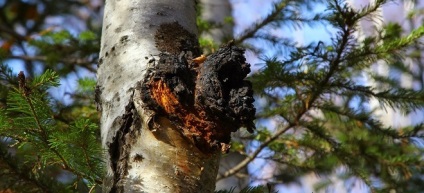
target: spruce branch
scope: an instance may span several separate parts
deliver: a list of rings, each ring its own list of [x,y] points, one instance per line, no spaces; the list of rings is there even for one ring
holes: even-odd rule
[[[268,24],[275,21],[276,18],[287,5],[287,2],[283,0],[275,4],[274,3],[274,8],[272,12],[266,17],[261,21],[254,24],[253,27],[250,28],[246,30],[245,31],[243,34],[236,38],[235,39],[235,44],[239,44],[252,37],[261,29]]]
[[[4,178],[8,175],[16,175],[16,183],[24,183],[20,185],[31,186],[35,187],[40,190],[36,190],[38,191],[42,191],[48,193],[52,192],[53,193],[51,185],[45,184],[36,179],[32,173],[33,172],[28,172],[28,168],[21,168],[22,166],[18,165],[17,160],[12,157],[7,151],[4,147],[4,144],[0,144],[0,165],[9,169],[9,173],[3,173],[7,171],[8,170],[2,170],[4,171],[0,173]],[[28,189],[25,191],[29,191]]]
[[[260,152],[264,149],[272,142],[279,138],[283,134],[289,130],[296,126],[301,126],[301,121],[303,116],[313,105],[322,93],[323,88],[327,86],[331,77],[333,77],[337,70],[341,62],[342,57],[348,47],[352,45],[348,44],[351,42],[353,30],[352,26],[343,25],[347,27],[341,27],[342,31],[343,32],[339,33],[338,44],[334,46],[337,48],[336,54],[329,64],[329,70],[325,74],[324,78],[314,87],[315,89],[307,98],[303,103],[302,107],[298,110],[293,121],[288,123],[286,127],[277,132],[271,137],[262,143],[257,149],[238,164],[226,172],[222,176],[218,176],[217,180],[219,180],[233,175],[245,167],[254,159],[258,156]]]
[[[92,66],[97,62],[93,59],[72,57],[67,57],[69,58],[62,58],[57,61],[59,63],[63,63],[67,65],[77,65],[82,67],[85,68],[91,72],[96,72],[96,69]],[[13,55],[8,58],[13,59],[18,59],[26,61],[31,61],[31,62],[35,61],[40,62],[48,62],[50,59],[48,57],[44,56],[38,56],[20,55]]]
[[[69,135],[76,134],[72,133],[67,133],[66,135],[56,128],[58,125],[53,119],[53,115],[46,92],[48,88],[58,85],[58,75],[49,69],[43,74],[35,78],[30,82],[26,79],[23,71],[18,75],[19,88],[13,90],[9,95],[8,106],[5,110],[6,114],[2,113],[0,119],[6,119],[6,125],[0,124],[0,130],[3,135],[10,136],[14,139],[15,127],[26,138],[18,137],[18,142],[22,144],[26,143],[40,148],[40,160],[52,160],[44,166],[59,164],[63,170],[67,170],[73,174],[79,179],[86,179],[96,183],[101,184],[100,176],[92,173],[99,172],[100,170],[101,161],[94,158],[101,157],[99,148],[94,147],[93,143],[97,144],[95,137],[91,132],[90,135],[83,134],[89,137],[85,142],[81,137],[72,141],[65,141]],[[70,144],[81,143],[86,143],[88,140],[88,144],[82,144],[74,153],[80,149],[85,158],[81,157],[84,161],[80,162],[76,162],[68,158],[76,155],[65,155],[70,152],[65,148],[72,148]],[[92,132],[83,127],[98,128],[87,121],[83,121],[80,123],[75,123],[75,126],[71,125],[70,128],[74,128],[78,135],[79,130]],[[88,166],[88,172],[80,166],[85,164]],[[9,122],[6,117],[14,117]],[[89,156],[87,151],[91,152],[93,157]],[[97,164],[96,168],[93,164]]]
[[[225,178],[229,177],[235,174],[241,170],[245,167],[259,155],[264,149],[268,147],[269,144],[278,139],[281,135],[285,133],[293,127],[293,125],[288,125],[283,128],[275,133],[269,138],[264,141],[255,151],[248,155],[247,155],[245,159],[240,162],[235,166],[227,170],[224,174],[220,175],[218,175],[217,180],[218,181]]]
[[[389,78],[379,80],[394,86],[386,89],[365,86],[353,80],[354,75],[369,67],[378,60],[395,61],[399,59],[403,50],[423,36],[421,29],[417,29],[405,37],[381,40],[375,37],[367,38],[362,42],[358,42],[354,35],[359,21],[375,13],[385,1],[378,1],[374,4],[357,11],[353,10],[341,1],[335,0],[330,2],[329,9],[333,13],[326,19],[338,30],[330,45],[320,42],[315,46],[311,45],[297,48],[283,62],[275,58],[266,59],[266,67],[258,73],[252,76],[255,90],[269,102],[264,109],[260,117],[272,117],[276,115],[284,119],[286,125],[295,131],[305,132],[315,138],[302,137],[307,141],[297,141],[298,151],[304,151],[312,153],[312,157],[307,157],[308,161],[304,162],[297,159],[289,160],[273,159],[319,172],[330,171],[338,166],[344,166],[350,170],[349,176],[357,176],[374,191],[378,190],[371,181],[372,177],[377,174],[375,167],[391,168],[402,173],[406,177],[410,175],[410,166],[415,166],[419,160],[407,158],[412,154],[420,152],[410,144],[414,139],[422,137],[421,132],[422,126],[396,129],[383,127],[381,123],[373,118],[372,111],[367,111],[361,107],[355,111],[348,102],[359,98],[365,102],[376,98],[382,105],[408,112],[419,109],[423,107],[423,92],[402,88]],[[283,135],[274,140],[267,146],[272,150],[290,157],[282,141],[287,140]],[[337,106],[329,101],[333,98],[340,97],[345,102],[345,106]],[[382,171],[388,178],[382,178],[386,183],[395,182],[394,176],[386,171]],[[327,154],[336,155],[328,160],[322,158]],[[390,148],[389,157],[380,153],[385,151]],[[316,111],[324,114],[325,118],[315,114]],[[368,144],[368,146],[354,146],[357,144]],[[402,141],[402,146],[397,145],[398,141]],[[342,132],[351,132],[350,136]],[[348,157],[355,157],[354,162]],[[373,148],[378,148],[376,153]],[[304,71],[301,67],[307,67]]]
[[[67,159],[65,159],[61,152],[60,152],[54,147],[52,147],[50,142],[49,141],[49,137],[50,135],[44,127],[44,125],[42,124],[37,112],[35,109],[33,102],[31,98],[25,91],[21,91],[22,96],[27,102],[30,108],[30,110],[38,128],[37,132],[41,133],[41,138],[43,143],[46,147],[49,150],[57,156],[61,161],[63,165],[62,166],[63,169],[66,170],[83,178],[90,179],[92,177],[81,172],[76,170],[68,163]],[[43,80],[43,76],[41,76],[39,84],[34,84],[37,86],[41,86],[41,84],[46,84]],[[99,179],[96,179],[95,182],[100,184],[103,182]],[[48,79],[50,80],[54,80],[56,78],[52,77]]]

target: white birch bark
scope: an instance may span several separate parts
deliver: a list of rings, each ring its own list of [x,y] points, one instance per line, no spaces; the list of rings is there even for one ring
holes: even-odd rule
[[[155,34],[162,24],[169,23],[178,23],[183,29],[192,34],[196,34],[195,9],[195,0],[144,0],[140,1],[120,0],[106,0],[104,15],[99,66],[97,75],[98,83],[96,90],[96,99],[101,116],[101,135],[103,147],[105,148],[107,171],[104,183],[104,192],[170,192],[213,192],[217,173],[218,154],[205,155],[192,145],[188,143],[166,118],[161,118],[154,120],[156,127],[152,128],[152,112],[146,109],[140,99],[142,97],[136,88],[137,83],[146,77],[146,71],[149,67],[149,61],[155,59],[160,52],[155,41]]]

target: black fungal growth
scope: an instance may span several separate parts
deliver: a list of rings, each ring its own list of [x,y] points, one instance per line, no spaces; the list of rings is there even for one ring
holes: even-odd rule
[[[253,94],[251,82],[244,80],[247,75],[250,71],[250,64],[246,63],[244,55],[244,49],[233,46],[227,46],[219,49],[218,51],[207,58],[200,70],[198,78],[196,82],[196,94],[195,103],[202,108],[206,109],[207,113],[212,116],[216,116],[213,119],[219,120],[223,125],[227,126],[229,130],[236,131],[241,126],[246,127],[249,132],[253,132],[254,126],[253,122],[255,113]]]
[[[246,127],[250,133],[255,128],[253,123],[255,112],[253,94],[251,83],[244,79],[250,71],[250,65],[246,63],[244,56],[244,50],[234,46],[227,46],[221,48],[215,53],[208,57],[203,64],[194,64],[191,59],[191,51],[183,52],[178,55],[163,53],[159,55],[159,60],[153,61],[154,65],[149,70],[146,79],[139,85],[143,102],[159,116],[167,116],[196,147],[205,152],[213,152],[220,150],[224,152],[228,152],[231,133],[236,131],[241,127]]]
[[[189,68],[189,65],[186,56],[191,56],[191,52],[183,52],[177,56],[172,54],[164,53],[159,54],[159,60],[153,60],[154,64],[153,68],[148,69],[148,76],[143,84],[141,84],[142,90],[147,94],[142,94],[142,99],[146,104],[152,104],[148,106],[154,107],[152,109],[162,112],[164,110],[152,99],[150,90],[152,82],[161,81],[165,82],[179,102],[186,106],[193,106],[194,102],[195,72]]]

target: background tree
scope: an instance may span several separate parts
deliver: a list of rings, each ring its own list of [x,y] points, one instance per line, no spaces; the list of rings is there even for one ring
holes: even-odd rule
[[[412,54],[419,66],[421,49],[420,45],[423,29],[418,25],[410,32],[399,33],[397,25],[384,25],[366,38],[357,38],[359,23],[366,20],[378,21],[378,10],[386,1],[375,1],[353,10],[343,1],[312,1],[288,0],[275,2],[273,11],[235,36],[235,43],[245,47],[262,57],[264,66],[250,77],[256,92],[257,122],[258,128],[254,135],[241,132],[242,142],[233,142],[231,150],[246,155],[245,160],[217,177],[221,179],[234,175],[258,158],[272,162],[279,170],[263,181],[276,185],[297,182],[299,178],[311,172],[319,174],[323,179],[315,188],[321,190],[331,184],[335,174],[348,184],[356,182],[365,183],[373,192],[386,192],[393,190],[400,192],[422,192],[422,148],[422,124],[393,127],[385,125],[374,113],[376,109],[370,107],[369,101],[376,100],[381,108],[393,108],[405,113],[422,110],[423,100],[422,86],[404,88],[392,77],[378,76],[368,70],[376,62],[383,61],[412,74],[418,72],[402,67],[403,61],[399,59]],[[1,102],[0,131],[3,138],[1,156],[2,177],[7,180],[0,182],[2,188],[18,191],[72,192],[76,191],[87,192],[95,184],[101,184],[101,166],[98,142],[99,136],[93,99],[95,81],[87,78],[80,80],[77,89],[66,95],[70,100],[57,100],[57,91],[45,92],[49,87],[56,85],[59,79],[69,81],[72,74],[82,75],[95,69],[99,42],[99,3],[92,1],[77,2],[73,1],[52,2],[48,1],[5,1],[1,5],[1,43],[3,51],[1,74]],[[331,39],[319,39],[307,45],[297,44],[289,37],[283,35],[274,29],[300,27],[317,29],[324,25],[330,32]],[[363,78],[366,73],[380,86],[367,85]],[[327,7],[324,12],[314,14],[314,8],[320,5]],[[412,9],[411,18],[421,17],[420,9]],[[63,25],[51,27],[57,21],[68,21]],[[265,123],[271,119],[277,127],[272,128]],[[10,67],[22,64],[22,68],[12,71]],[[94,32],[82,32],[86,27]],[[20,70],[24,70],[24,75],[17,75]]]

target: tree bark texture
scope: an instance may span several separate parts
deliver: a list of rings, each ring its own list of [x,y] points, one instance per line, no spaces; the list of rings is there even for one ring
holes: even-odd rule
[[[103,147],[105,148],[107,171],[104,182],[104,192],[214,192],[220,152],[229,150],[230,132],[236,131],[242,125],[252,130],[254,113],[252,93],[250,83],[244,80],[249,70],[249,64],[245,64],[244,51],[231,45],[224,47],[204,61],[196,58],[201,54],[198,44],[195,19],[195,0],[147,0],[139,1],[119,0],[106,0],[98,74],[98,84],[96,88],[96,100],[101,116],[101,134]]]

